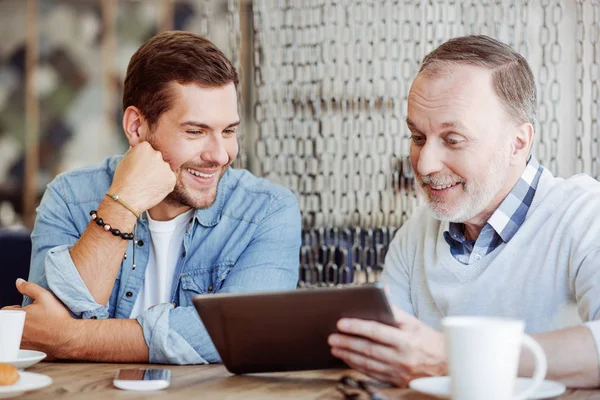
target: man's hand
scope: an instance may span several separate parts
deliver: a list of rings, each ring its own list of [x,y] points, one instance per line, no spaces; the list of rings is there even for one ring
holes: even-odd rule
[[[176,176],[168,163],[164,161],[160,152],[154,150],[149,142],[141,142],[132,147],[117,166],[109,192],[117,195],[135,211],[141,213],[159,204],[168,194],[172,192],[176,182]],[[107,305],[123,260],[123,256],[129,243],[118,236],[112,235],[94,223],[90,223],[81,236],[69,251],[72,261],[90,293],[98,304]],[[133,232],[137,219],[134,214],[107,197],[104,197],[97,208],[92,203],[89,207],[97,210],[98,214],[105,222],[121,232]],[[57,229],[46,225],[43,229],[50,235]]]
[[[34,283],[18,279],[16,285],[19,292],[32,298],[34,302],[26,307],[14,306],[7,307],[3,309],[19,309],[27,312],[21,346],[22,348],[42,351],[47,354],[47,360],[58,359],[66,359],[109,362],[133,362],[144,363],[148,362],[149,353],[141,325],[134,319],[82,320],[72,318],[68,311],[54,296],[51,292]]]
[[[130,149],[118,165],[109,192],[117,194],[140,213],[153,207],[162,201],[174,189],[176,182],[176,175],[171,169],[170,165],[164,161],[161,153],[153,148],[148,141],[144,141]]]
[[[56,299],[52,293],[45,289],[34,283],[18,279],[16,283],[16,286],[20,293],[28,296],[34,300],[32,304],[22,308],[21,306],[11,306],[3,308],[5,309],[17,309],[26,311],[26,317],[21,344],[21,348],[37,350],[45,352],[49,360],[60,358],[60,351],[68,348],[69,342],[73,336],[73,321],[67,309]]]
[[[337,327],[341,334],[331,334],[328,341],[332,348],[331,353],[345,362],[352,368],[379,381],[391,383],[400,387],[406,387],[409,381],[418,377],[446,375],[447,370],[445,344],[443,334],[429,327],[423,323],[392,305],[396,321],[396,327],[389,326],[378,322],[354,319],[342,319],[338,322]]]

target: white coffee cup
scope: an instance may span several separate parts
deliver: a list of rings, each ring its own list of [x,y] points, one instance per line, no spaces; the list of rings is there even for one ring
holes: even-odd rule
[[[448,370],[451,377],[452,400],[521,400],[532,396],[543,381],[547,371],[547,361],[543,350],[537,342],[524,332],[524,321],[501,318],[455,316],[442,319],[442,325],[445,336],[448,359]],[[522,345],[533,353],[535,360],[535,369],[531,385],[525,390],[515,395],[514,391]]]
[[[26,312],[21,310],[0,310],[0,362],[17,361],[26,316]]]

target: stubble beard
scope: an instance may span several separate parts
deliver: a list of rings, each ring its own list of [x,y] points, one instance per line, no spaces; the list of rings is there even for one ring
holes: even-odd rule
[[[206,209],[213,205],[216,199],[218,192],[218,186],[223,176],[229,167],[228,163],[222,170],[215,186],[199,190],[193,191],[185,187],[182,180],[182,174],[186,167],[182,166],[180,170],[174,190],[165,198],[165,202],[171,205],[178,206],[184,206],[196,209]]]
[[[198,209],[208,209],[215,201],[217,196],[219,183],[225,173],[230,166],[232,161],[230,160],[227,164],[223,166],[217,184],[213,187],[208,188],[196,191],[199,195],[195,196],[184,186],[182,178],[184,171],[188,166],[184,164],[180,166],[175,187],[172,192],[167,195],[163,201],[171,206],[180,207],[188,207]],[[151,136],[147,139],[154,149],[158,149],[153,136],[155,132],[151,132]],[[188,167],[192,168],[195,166],[190,166]]]

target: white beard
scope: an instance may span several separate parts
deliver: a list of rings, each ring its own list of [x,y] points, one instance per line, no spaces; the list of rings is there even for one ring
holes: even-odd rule
[[[462,201],[456,204],[445,203],[441,197],[439,200],[430,198],[426,193],[426,196],[430,210],[436,219],[449,222],[462,223],[470,220],[484,211],[489,205],[493,199],[505,185],[508,177],[507,169],[509,156],[507,152],[499,152],[496,157],[492,159],[487,168],[476,178],[466,182],[454,173],[451,178],[455,182],[463,182],[462,187],[457,189],[463,191]],[[424,178],[417,174],[417,179],[421,187]],[[425,181],[431,180],[436,181],[436,176],[428,176]],[[449,178],[444,178],[447,183]]]

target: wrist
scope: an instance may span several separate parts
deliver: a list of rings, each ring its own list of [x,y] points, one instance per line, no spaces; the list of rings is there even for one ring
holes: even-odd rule
[[[106,197],[107,197],[122,207],[130,212],[138,218],[139,218],[139,215],[147,209],[143,204],[138,202],[139,196],[132,192],[125,189],[120,189],[116,187],[111,186],[106,193]]]
[[[119,237],[125,240],[134,240],[135,236],[133,232],[122,232],[120,229],[112,227],[111,225],[103,220],[96,210],[90,210],[90,214],[92,221],[96,223],[99,226],[105,230],[103,231],[110,232],[114,236]]]
[[[110,224],[111,227],[116,228],[123,232],[131,232],[136,224],[137,220],[136,216],[128,210],[110,198],[106,196],[105,197],[100,204],[97,210],[97,216],[103,219],[104,223]],[[102,226],[97,226],[98,229],[104,230]],[[90,216],[90,222],[94,222]]]

